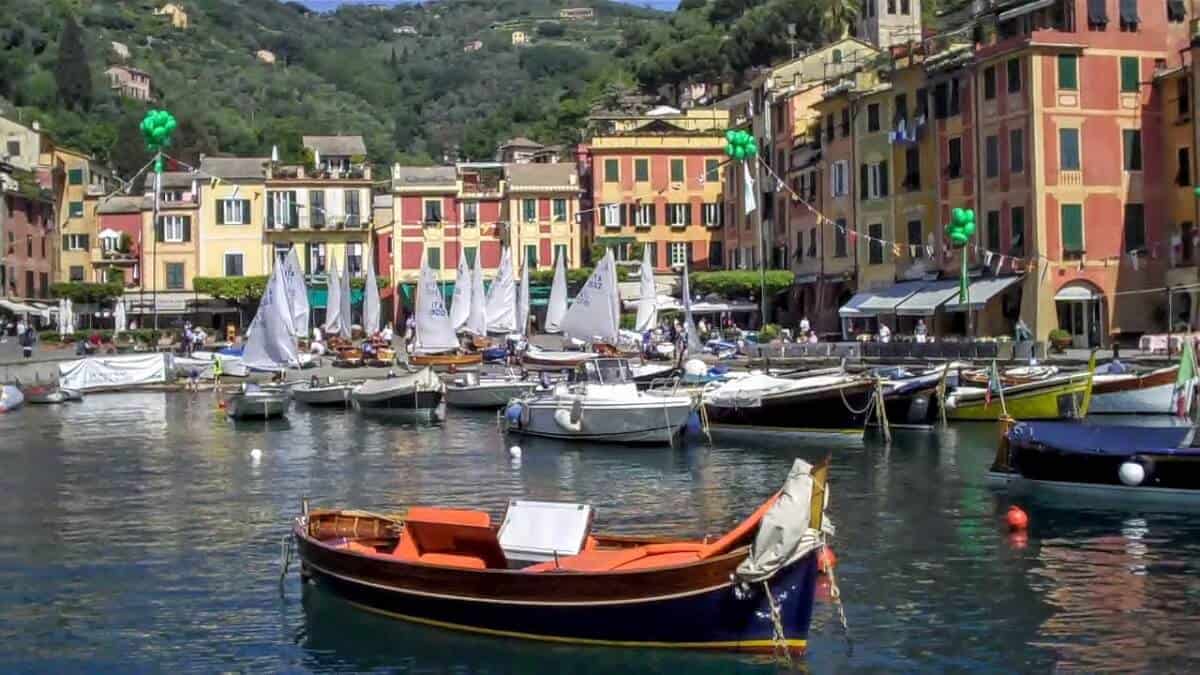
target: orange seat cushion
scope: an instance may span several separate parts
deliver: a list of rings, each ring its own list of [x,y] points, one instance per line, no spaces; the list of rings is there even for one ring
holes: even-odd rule
[[[346,542],[343,548],[358,553],[373,555],[383,555],[375,547],[359,543],[351,540]]]
[[[626,563],[617,568],[617,571],[626,571],[662,568],[693,563],[701,559],[698,552],[670,552],[646,556]]]
[[[427,564],[472,569],[486,569],[487,565],[484,560],[476,556],[439,553],[428,553],[421,556],[418,561]]]
[[[631,547],[633,548],[585,551],[577,555],[560,558],[557,562],[553,560],[525,568],[526,572],[568,571],[577,572],[600,572],[613,570],[622,565],[645,556],[646,552],[644,547]]]
[[[402,560],[432,564],[443,564],[456,567],[506,569],[507,562],[491,524],[489,514],[483,511],[448,509],[429,507],[413,507],[406,515],[400,540],[391,554]]]
[[[414,521],[480,527],[490,527],[490,516],[486,511],[432,507],[413,507],[408,510],[404,521]]]

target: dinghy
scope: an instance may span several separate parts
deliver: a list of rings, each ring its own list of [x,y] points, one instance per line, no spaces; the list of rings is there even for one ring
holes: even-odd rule
[[[1172,414],[1186,416],[1191,409],[1197,381],[1190,366],[1193,358],[1191,350],[1185,349],[1179,365],[1143,372],[1135,372],[1119,363],[1111,362],[1097,369],[1092,386],[1092,397],[1089,414]]]
[[[427,257],[423,260],[416,295],[415,314],[415,332],[412,352],[407,359],[412,366],[446,368],[462,368],[478,366],[483,361],[480,353],[462,353],[459,343],[434,272],[429,266]]]
[[[309,383],[297,385],[291,388],[293,399],[310,406],[323,407],[349,407],[351,403],[351,393],[357,385],[353,383],[337,382],[331,377],[323,382],[313,375]]]
[[[226,413],[231,418],[240,420],[257,419],[269,419],[285,416],[289,405],[290,397],[286,389],[278,388],[265,388],[253,383],[242,383],[240,389],[225,401]]]
[[[368,381],[354,388],[351,393],[351,398],[356,408],[365,412],[411,412],[429,414],[440,404],[443,393],[443,384],[431,368],[426,368],[418,372],[399,376],[390,373],[388,378]]]
[[[242,357],[244,364],[251,369],[279,372],[290,366],[299,366],[294,317],[282,268],[278,265],[269,278],[257,312],[251,324],[247,341]],[[292,397],[286,388],[266,388],[251,384],[243,384],[242,388],[226,400],[226,411],[229,416],[236,419],[263,419],[285,415]]]
[[[467,373],[446,383],[445,388],[445,398],[448,405],[463,408],[501,408],[513,399],[529,394],[538,386],[538,382],[512,375],[480,377],[477,373]]]
[[[679,540],[653,536],[609,536],[591,533],[593,513],[588,505],[513,500],[498,527],[486,510],[411,506],[401,518],[354,510],[309,510],[306,500],[291,532],[299,554],[301,579],[327,589],[363,609],[384,616],[441,628],[511,638],[624,648],[667,648],[802,653],[806,646],[817,586],[818,556],[824,543],[828,466],[815,468],[798,458],[792,466],[782,489],[724,535],[711,540]]]

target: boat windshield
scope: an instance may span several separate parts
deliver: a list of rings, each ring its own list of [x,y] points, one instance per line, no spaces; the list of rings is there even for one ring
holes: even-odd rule
[[[601,384],[618,384],[632,381],[632,373],[627,361],[623,359],[608,358],[610,359],[595,359],[580,364],[572,374],[571,381]]]

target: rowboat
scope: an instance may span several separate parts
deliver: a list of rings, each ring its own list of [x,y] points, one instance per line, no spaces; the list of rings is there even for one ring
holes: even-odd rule
[[[997,421],[1006,414],[1019,420],[1080,419],[1088,414],[1092,382],[1092,371],[1087,372],[1064,374],[1020,384],[1002,386],[1002,393],[989,395],[987,387],[958,387],[946,399],[947,417],[954,420]]]
[[[445,396],[447,405],[464,408],[496,408],[503,407],[513,399],[529,394],[538,386],[538,382],[513,376],[489,377],[482,377],[472,372],[456,378],[445,385]]]
[[[1176,414],[1176,382],[1179,372],[1179,366],[1173,366],[1144,373],[1097,371],[1093,385],[1091,406],[1088,414]],[[1188,400],[1195,385],[1194,380],[1188,388]]]
[[[724,383],[705,392],[703,402],[712,431],[782,432],[862,438],[876,385],[874,379],[843,374],[811,377],[798,380],[778,378],[763,374],[754,374]]]
[[[295,386],[291,388],[292,397],[297,401],[310,406],[350,407],[351,402],[351,393],[356,385],[352,383],[336,382],[331,378],[325,382],[321,382],[314,376],[309,383]]]
[[[409,363],[414,366],[421,367],[432,367],[438,369],[454,368],[459,369],[479,366],[482,362],[482,353],[451,353],[434,353],[424,354],[414,353],[409,356]]]
[[[986,477],[989,484],[1016,491],[1028,489],[1069,494],[1168,502],[1174,505],[1185,503],[1200,504],[1200,448],[1192,447],[1195,432],[1189,421],[1167,426],[1100,425],[1083,422],[1018,422],[1006,419],[994,462]]]
[[[267,389],[257,385],[244,383],[239,391],[231,395],[226,401],[226,412],[229,417],[236,419],[267,419],[284,416],[287,411],[290,399],[289,392],[281,388]]]
[[[441,628],[503,637],[589,645],[771,652],[782,648],[795,653],[804,652],[812,614],[827,497],[827,466],[815,467],[796,459],[783,488],[725,535],[711,542],[591,533],[592,513],[589,505],[511,501],[501,524],[495,527],[487,511],[412,506],[402,518],[351,510],[309,510],[306,503],[291,532],[301,561],[301,579],[328,588],[361,609],[393,618]]]

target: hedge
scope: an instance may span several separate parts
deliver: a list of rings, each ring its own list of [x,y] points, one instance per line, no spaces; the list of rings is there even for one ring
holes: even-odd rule
[[[706,294],[715,293],[726,298],[749,297],[757,297],[762,289],[762,275],[757,271],[718,271],[716,272],[697,272],[690,276],[691,287],[694,293]],[[772,296],[789,289],[794,281],[794,272],[779,270],[766,271],[765,283],[767,296]]]
[[[71,343],[77,341],[83,341],[89,339],[93,333],[98,333],[104,342],[112,342],[112,330],[76,331],[64,340],[57,331],[49,330],[39,332],[39,341],[49,344]],[[174,332],[149,329],[123,330],[118,337],[118,342],[123,343],[133,341],[154,346],[163,335],[174,335]]]

